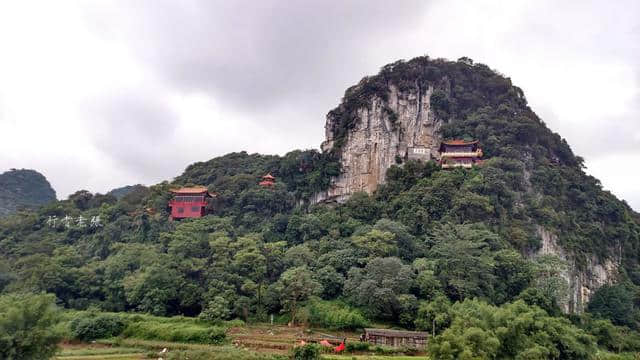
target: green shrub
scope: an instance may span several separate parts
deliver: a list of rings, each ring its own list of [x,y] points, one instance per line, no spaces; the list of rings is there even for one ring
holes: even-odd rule
[[[220,327],[206,326],[200,325],[193,323],[165,323],[154,321],[145,321],[145,322],[130,323],[122,333],[124,337],[136,338],[146,340],[159,340],[175,342],[210,344],[220,344],[224,343],[226,336],[225,329]]]
[[[359,352],[366,351],[370,350],[370,344],[366,342],[348,342],[346,345],[346,349],[345,347],[346,352]]]
[[[292,349],[291,353],[291,357],[295,360],[317,360],[321,359],[321,355],[322,350],[320,345],[314,344],[307,344],[307,345],[296,347]]]
[[[61,336],[53,330],[59,319],[59,311],[55,304],[55,299],[54,295],[14,294],[0,296],[0,359],[50,359],[55,353]]]
[[[636,354],[632,353],[622,353],[618,354],[610,353],[598,352],[600,353],[596,354],[595,359],[600,360],[635,360],[637,359]]]
[[[399,353],[399,350],[395,348],[384,346],[376,346],[372,349],[376,354],[381,355],[387,356],[388,355],[394,355]]]
[[[229,317],[230,313],[229,307],[229,303],[221,296],[216,296],[213,301],[209,302],[206,307],[200,314],[199,319],[210,323],[217,324]]]
[[[599,346],[608,350],[616,352],[629,351],[640,351],[640,334],[626,327],[616,326],[609,320],[601,319],[588,319],[585,326],[585,330],[589,333],[594,336]]]
[[[119,316],[111,314],[102,314],[98,315],[92,314],[82,315],[75,318],[70,324],[71,336],[76,339],[86,341],[117,336],[121,334],[127,324]]]
[[[315,326],[324,327],[334,329],[354,329],[363,328],[368,325],[368,321],[360,311],[340,302],[314,301],[309,307],[310,318],[309,319],[311,324]]]

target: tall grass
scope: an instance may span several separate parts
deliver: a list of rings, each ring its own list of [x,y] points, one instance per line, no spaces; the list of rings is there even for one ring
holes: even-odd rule
[[[154,340],[172,342],[206,344],[224,344],[226,337],[226,322],[219,326],[213,326],[196,318],[192,318],[180,316],[170,317],[160,317],[143,314],[127,313],[115,313],[91,311],[69,311],[63,316],[63,320],[57,327],[59,332],[68,340],[81,340],[85,341],[97,339],[104,339],[117,336],[146,340]]]
[[[225,328],[213,326],[208,326],[195,323],[190,323],[147,321],[142,321],[129,324],[122,333],[123,337],[143,339],[146,340],[159,340],[175,342],[210,344],[223,344],[226,338]]]
[[[347,329],[354,330],[368,326],[369,322],[359,310],[352,308],[342,302],[336,301],[315,301],[308,306],[310,323],[314,326],[324,327],[332,329]]]

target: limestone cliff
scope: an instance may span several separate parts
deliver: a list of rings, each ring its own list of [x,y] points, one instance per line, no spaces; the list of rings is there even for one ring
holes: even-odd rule
[[[567,297],[563,304],[563,310],[567,313],[580,313],[584,311],[589,299],[596,290],[603,285],[613,283],[617,280],[619,263],[620,259],[607,259],[603,261],[594,256],[590,256],[586,261],[585,266],[578,266],[573,255],[558,245],[558,236],[541,226],[537,226],[537,233],[542,242],[540,248],[535,252],[528,254],[531,259],[542,255],[553,255],[565,261],[568,267],[561,270],[561,274],[568,286],[568,290]]]
[[[312,202],[331,200],[341,202],[347,199],[351,194],[362,191],[372,193],[380,184],[384,183],[386,171],[390,166],[410,158],[418,158],[426,161],[435,156],[440,142],[438,130],[441,123],[436,117],[431,107],[431,97],[435,88],[431,86],[423,90],[418,87],[402,92],[394,85],[390,85],[386,99],[376,96],[372,97],[365,106],[360,107],[356,112],[355,126],[348,132],[338,155],[341,163],[342,174],[333,180],[331,188],[315,196]],[[322,145],[323,151],[331,151],[335,144],[336,115],[329,113],[325,127],[326,140]]]

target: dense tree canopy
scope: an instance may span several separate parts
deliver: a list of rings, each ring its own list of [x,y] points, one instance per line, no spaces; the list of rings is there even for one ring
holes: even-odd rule
[[[436,335],[432,351],[445,357],[544,358],[589,358],[595,340],[563,318],[560,310],[568,299],[568,286],[562,270],[570,266],[583,270],[591,262],[608,260],[619,265],[620,283],[596,292],[588,309],[595,319],[580,325],[597,336],[596,342],[611,349],[631,348],[635,345],[615,341],[630,328],[637,329],[640,236],[639,216],[583,172],[581,158],[574,156],[564,140],[549,130],[527,105],[522,91],[503,76],[480,64],[419,58],[390,64],[347,91],[342,105],[329,114],[336,118],[337,147],[341,146],[355,118],[353,111],[368,105],[372,97],[385,97],[390,85],[420,91],[431,84],[435,89],[431,101],[442,122],[441,136],[479,139],[488,160],[480,167],[443,171],[435,162],[401,161],[387,170],[387,182],[372,194],[356,193],[343,204],[309,205],[308,196],[328,188],[340,169],[335,152],[293,151],[283,156],[235,153],[190,165],[177,179],[148,187],[137,186],[113,196],[81,191],[39,209],[0,219],[0,292],[48,292],[55,296],[62,307],[81,309],[96,308],[107,311],[138,311],[161,315],[188,315],[212,322],[233,318],[265,321],[269,313],[303,321],[307,307],[311,321],[323,321],[322,308],[342,315],[327,321],[344,328],[379,320],[409,328],[425,329]],[[167,204],[174,186],[204,185],[217,194],[208,217],[169,221]],[[551,256],[537,256],[543,231],[553,235],[569,256],[564,260]],[[263,188],[257,184],[266,172],[276,176],[275,187]],[[515,332],[512,340],[505,335],[505,329]]]

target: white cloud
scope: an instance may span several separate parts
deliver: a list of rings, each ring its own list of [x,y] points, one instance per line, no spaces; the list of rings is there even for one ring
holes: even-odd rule
[[[620,198],[626,200],[630,205],[636,209],[640,208],[640,170],[637,166],[640,155],[640,151],[636,150],[628,153],[609,153],[605,152],[603,155],[588,163],[587,172],[600,180],[604,188],[610,191]],[[611,176],[611,174],[616,174],[616,176]]]

